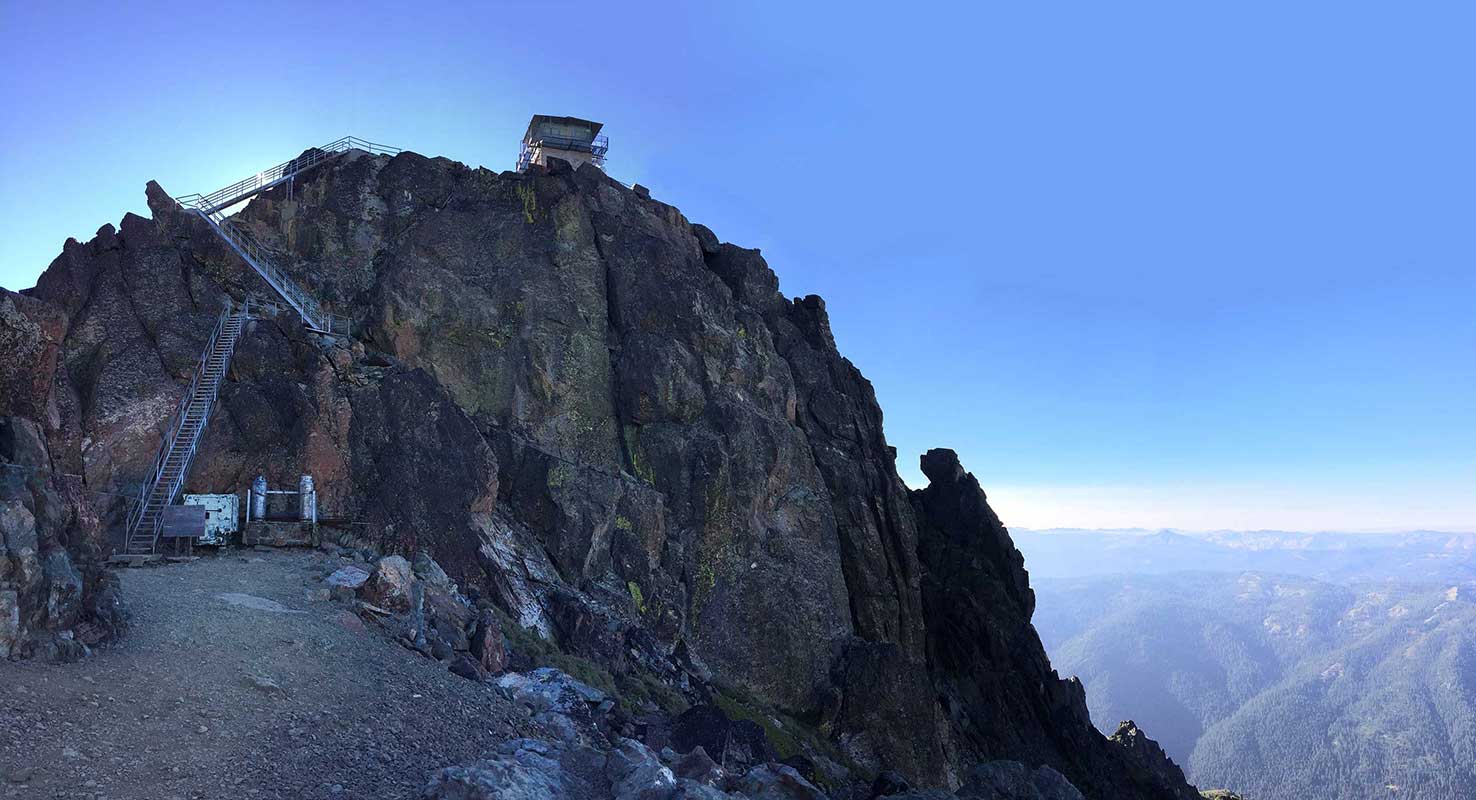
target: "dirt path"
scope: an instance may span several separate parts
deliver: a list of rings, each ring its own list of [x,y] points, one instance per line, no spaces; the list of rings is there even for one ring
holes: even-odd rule
[[[530,730],[526,717],[489,687],[468,681],[366,629],[343,605],[313,595],[322,575],[342,561],[317,552],[223,554],[189,564],[123,571],[123,589],[132,614],[132,630],[120,643],[79,664],[0,663],[0,797],[165,800],[205,799],[412,798],[433,768],[471,761]]]

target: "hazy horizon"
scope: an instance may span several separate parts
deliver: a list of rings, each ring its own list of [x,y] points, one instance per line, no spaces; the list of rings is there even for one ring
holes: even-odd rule
[[[1086,528],[1070,527],[1036,528],[1025,526],[1011,526],[1010,531],[1046,534],[1057,533],[1085,533],[1151,535],[1165,532],[1188,535],[1227,534],[1283,534],[1303,536],[1324,535],[1410,535],[1421,534],[1463,536],[1476,536],[1476,529],[1459,530],[1455,529],[1398,528],[1351,530],[1291,530],[1271,528],[1265,529],[1202,529],[1133,527],[1113,528]]]
[[[1135,487],[1058,487],[983,485],[993,507],[1007,526],[1034,529],[1068,528],[1085,529],[1172,529],[1189,531],[1398,532],[1425,530],[1476,531],[1476,498],[1453,481],[1431,489],[1445,492],[1450,504],[1433,508],[1420,505],[1413,491],[1397,498],[1351,489],[1326,488],[1316,495],[1288,491],[1272,485],[1175,487],[1146,489]]]

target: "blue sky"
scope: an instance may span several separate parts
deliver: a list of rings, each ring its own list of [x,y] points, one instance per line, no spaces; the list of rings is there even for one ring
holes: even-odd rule
[[[732,242],[763,248],[786,293],[826,296],[840,348],[874,381],[905,478],[920,486],[915,457],[929,446],[955,447],[1011,525],[1261,527],[1299,529],[1476,528],[1476,114],[1470,102],[1472,8],[1468,4],[1260,3],[910,3],[870,12],[861,4],[705,4],[444,6],[248,4],[225,11],[207,5],[77,4],[67,11],[0,1],[0,286],[29,287],[68,236],[84,238],[129,210],[146,214],[142,187],[151,177],[176,194],[212,189],[345,134],[505,170],[530,113],[574,114],[604,120],[612,143],[610,173],[640,183]]]

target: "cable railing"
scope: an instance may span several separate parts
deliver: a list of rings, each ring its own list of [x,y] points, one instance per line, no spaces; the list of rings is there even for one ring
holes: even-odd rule
[[[293,306],[264,298],[258,295],[250,295],[248,299],[253,311],[253,318],[274,318],[283,314],[297,314]],[[330,333],[341,336],[351,336],[353,332],[352,318],[323,311],[323,321],[331,325],[331,329],[317,331],[321,333]]]
[[[196,209],[196,213],[209,224],[226,243],[234,250],[294,308],[308,326],[317,331],[329,333],[333,332],[331,315],[325,313],[316,299],[302,289],[283,271],[273,263],[268,250],[255,239],[245,228],[232,224],[227,220],[216,215],[207,214],[203,209]]]
[[[211,214],[234,205],[251,196],[274,186],[345,152],[355,149],[378,155],[394,155],[400,153],[400,149],[349,136],[313,149],[298,157],[277,165],[209,194],[188,195],[175,199],[183,205]]]
[[[261,192],[348,151],[358,150],[377,155],[392,155],[400,153],[400,149],[349,136],[307,151],[302,155],[211,193],[187,195],[175,199],[184,207],[194,211],[285,300],[302,318],[308,327],[321,333],[349,334],[349,321],[326,312],[315,298],[296,283],[274,263],[268,250],[245,229],[231,224],[226,214],[226,210]]]

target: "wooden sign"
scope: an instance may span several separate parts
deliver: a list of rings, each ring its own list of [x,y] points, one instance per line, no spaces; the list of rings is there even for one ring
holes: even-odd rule
[[[174,505],[163,508],[160,539],[198,539],[204,536],[206,521],[206,507],[198,505]]]

